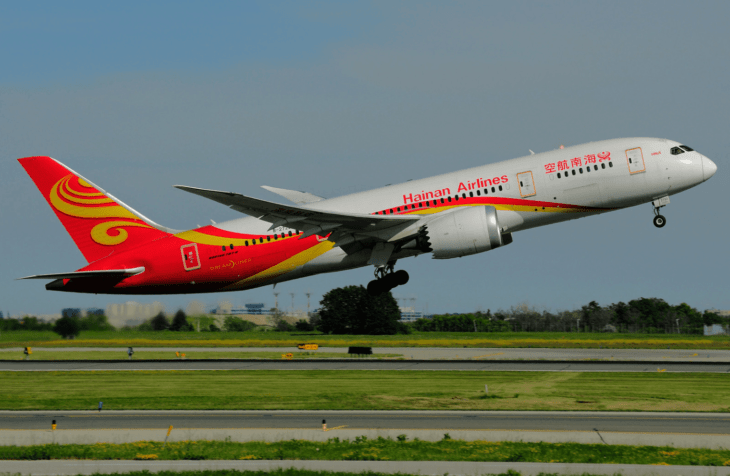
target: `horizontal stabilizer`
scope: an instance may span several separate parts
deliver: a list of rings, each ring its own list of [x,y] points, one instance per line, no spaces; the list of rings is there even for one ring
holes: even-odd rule
[[[138,267],[136,268],[127,269],[105,270],[81,271],[36,275],[19,278],[19,280],[26,279],[68,279],[91,278],[104,278],[133,276],[141,273],[145,271],[145,267]]]
[[[270,191],[286,198],[292,202],[296,204],[303,204],[314,203],[320,201],[325,199],[323,198],[307,192],[296,191],[272,187],[270,186],[260,186],[264,189]]]

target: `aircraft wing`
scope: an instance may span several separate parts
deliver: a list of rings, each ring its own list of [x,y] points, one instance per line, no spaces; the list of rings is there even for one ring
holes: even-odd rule
[[[89,278],[104,278],[119,277],[119,278],[136,275],[145,271],[145,267],[139,267],[127,269],[82,271],[76,271],[72,272],[35,275],[18,278],[18,280],[27,279],[66,279]]]
[[[340,236],[345,234],[370,233],[384,230],[399,225],[408,225],[419,220],[421,216],[372,215],[322,211],[294,206],[280,204],[250,197],[235,193],[204,189],[179,185],[174,186],[179,189],[204,197],[225,205],[239,212],[250,215],[272,224],[270,230],[280,226],[284,226],[304,231],[300,239],[313,235],[326,235],[332,232]]]
[[[293,202],[297,204],[301,204],[314,203],[325,199],[310,193],[284,189],[267,186],[262,186],[260,187],[284,197]]]

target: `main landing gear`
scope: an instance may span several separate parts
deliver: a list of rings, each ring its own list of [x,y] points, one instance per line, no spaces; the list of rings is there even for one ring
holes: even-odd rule
[[[393,264],[389,264],[385,266],[376,267],[374,274],[375,274],[376,279],[368,283],[367,288],[368,293],[373,296],[388,292],[397,286],[406,284],[409,280],[409,275],[405,270],[393,271]]]
[[[652,204],[654,208],[654,212],[655,216],[653,219],[653,224],[658,228],[663,228],[666,224],[666,218],[660,214],[659,209],[669,204],[669,197],[665,196],[653,201]]]

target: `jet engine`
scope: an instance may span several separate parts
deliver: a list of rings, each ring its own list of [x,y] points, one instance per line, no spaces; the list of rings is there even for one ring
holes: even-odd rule
[[[425,252],[433,251],[433,259],[447,259],[465,256],[483,252],[511,243],[512,239],[511,234],[501,232],[498,220],[496,209],[490,206],[477,206],[455,210],[437,217],[430,221],[419,230],[418,236],[400,248],[405,249],[418,249]]]

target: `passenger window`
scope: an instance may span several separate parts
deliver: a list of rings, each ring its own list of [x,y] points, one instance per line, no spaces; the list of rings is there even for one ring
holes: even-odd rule
[[[502,185],[499,185],[499,191],[502,191],[503,190]]]
[[[443,205],[445,202],[443,198],[440,199],[440,200]]]
[[[582,167],[580,168],[579,169],[580,174],[584,173],[583,172],[583,168]]]
[[[235,245],[231,244],[229,246],[230,250],[233,250],[234,246]]]
[[[488,190],[486,187],[484,190],[484,194],[487,195],[488,194]]]
[[[561,178],[561,174],[559,171],[557,174],[557,178],[560,179]]]
[[[472,197],[474,197],[473,192],[470,192],[469,196],[470,194],[470,197],[474,198]]]
[[[605,163],[602,163],[601,166],[602,169],[605,169]]]
[[[572,171],[572,175],[576,175],[576,172],[574,168]]]
[[[463,193],[462,195],[462,199],[463,197],[465,200],[466,196],[466,193]]]
[[[480,190],[477,190],[476,192],[478,197],[479,196],[481,195]]]
[[[491,187],[492,194],[493,193],[495,193],[495,187]]]
[[[271,236],[267,236],[266,238],[267,242],[270,242],[271,240]]]
[[[448,202],[452,202],[452,198],[449,196],[448,198]]]
[[[693,150],[693,149],[685,145],[681,145],[680,147],[684,150],[688,152],[694,151]]]
[[[613,163],[611,162],[609,162],[609,167],[613,167]]]
[[[263,239],[264,240],[262,236],[259,240],[260,243],[263,243]]]
[[[590,165],[586,167],[586,172],[590,172],[591,168]]]
[[[598,165],[594,165],[594,170],[597,171],[598,169]]]
[[[226,247],[224,246],[222,246],[222,250],[225,251],[226,249]]]
[[[245,242],[245,246],[249,246],[249,242],[246,240]]]
[[[289,238],[290,237],[292,236],[292,232],[290,230],[288,233]]]

